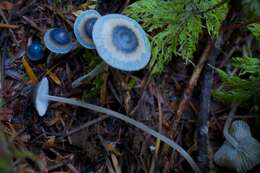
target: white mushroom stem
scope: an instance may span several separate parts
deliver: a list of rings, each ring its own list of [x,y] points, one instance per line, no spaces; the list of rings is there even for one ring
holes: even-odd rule
[[[81,107],[92,110],[98,112],[106,114],[113,117],[117,118],[130,124],[134,126],[159,139],[167,144],[180,153],[188,162],[194,171],[196,173],[201,173],[200,169],[199,168],[190,155],[180,146],[172,140],[152,129],[142,123],[130,118],[127,116],[122,114],[103,107],[91,104],[76,100],[77,99],[71,99],[60,97],[48,95],[44,95],[48,100],[53,101],[65,103]]]
[[[103,62],[101,63],[94,68],[93,70],[86,74],[80,77],[74,81],[72,83],[72,88],[77,88],[79,86],[85,81],[93,79],[95,77],[105,69],[106,64]]]

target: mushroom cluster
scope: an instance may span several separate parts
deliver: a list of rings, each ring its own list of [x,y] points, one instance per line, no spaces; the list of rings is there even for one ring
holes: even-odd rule
[[[101,16],[96,10],[88,10],[81,13],[77,18],[74,24],[74,34],[79,44],[88,49],[96,49],[99,56],[103,59],[105,63],[115,68],[126,71],[136,71],[145,67],[150,59],[151,53],[151,49],[148,38],[140,25],[132,19],[126,16],[118,14],[112,14]],[[185,150],[172,140],[145,125],[127,116],[103,107],[87,103],[74,99],[61,97],[57,96],[49,95],[49,84],[47,78],[43,78],[39,83],[34,91],[34,103],[39,116],[44,116],[47,111],[49,101],[55,101],[85,108],[98,112],[103,113],[126,122],[140,129],[171,146],[173,149],[178,151],[188,162],[194,171],[194,172],[199,173],[201,172],[198,166],[191,157]],[[52,52],[58,54],[64,54],[70,52],[73,48],[70,34],[65,29],[59,28],[55,28],[47,31],[44,36],[44,45]],[[104,63],[97,66],[91,73],[96,74],[103,66]],[[92,74],[87,76],[92,78]]]
[[[151,49],[149,41],[142,27],[134,20],[124,15],[118,14],[110,14],[102,16],[95,10],[87,10],[83,12],[76,18],[73,29],[77,42],[85,48],[92,49],[96,49],[99,56],[103,59],[105,63],[117,69],[128,71],[136,71],[145,67],[149,62],[151,55]],[[65,54],[69,52],[73,49],[72,39],[70,33],[63,28],[51,28],[44,35],[44,44],[49,51],[56,54]],[[41,48],[40,43],[36,44],[31,44],[28,48],[28,57],[32,60],[40,60],[43,56],[43,49]]]

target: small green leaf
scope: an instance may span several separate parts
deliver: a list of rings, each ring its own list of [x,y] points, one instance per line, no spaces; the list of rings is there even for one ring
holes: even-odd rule
[[[132,90],[132,89],[135,85],[136,84],[136,80],[133,78],[131,78],[128,83],[128,90]]]

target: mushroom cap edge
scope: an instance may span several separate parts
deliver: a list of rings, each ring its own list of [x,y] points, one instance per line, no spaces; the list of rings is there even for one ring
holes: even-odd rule
[[[44,116],[47,111],[48,105],[48,98],[46,96],[48,95],[49,91],[49,83],[47,77],[44,77],[37,85],[34,92],[34,101],[35,107],[39,115],[40,116]]]

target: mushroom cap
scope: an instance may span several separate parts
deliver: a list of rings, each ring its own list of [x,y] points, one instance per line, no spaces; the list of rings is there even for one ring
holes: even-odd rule
[[[83,12],[76,18],[74,25],[74,33],[78,42],[84,47],[87,48],[91,49],[95,49],[95,45],[92,39],[92,33],[93,27],[97,19],[101,17],[101,15],[95,10],[87,10]]]
[[[59,54],[65,54],[69,52],[73,47],[69,33],[64,29],[62,28],[54,28],[47,31],[44,36],[44,42],[46,47],[52,52]]]
[[[126,71],[136,71],[141,69],[145,67],[148,63],[150,59],[151,55],[151,49],[150,44],[145,32],[139,24],[134,20],[126,16],[118,14],[111,14],[100,17],[97,21],[94,26],[93,31],[93,40],[96,46],[97,51],[100,57],[108,64],[115,68]]]
[[[34,91],[34,101],[35,107],[39,115],[41,116],[45,115],[46,112],[48,107],[48,98],[45,96],[48,95],[49,91],[49,83],[47,78],[45,76],[37,85]]]
[[[27,54],[28,58],[32,61],[37,61],[41,59],[42,59],[43,55],[44,57],[44,52],[42,47],[39,41],[35,41],[33,42],[28,46],[27,50]]]

